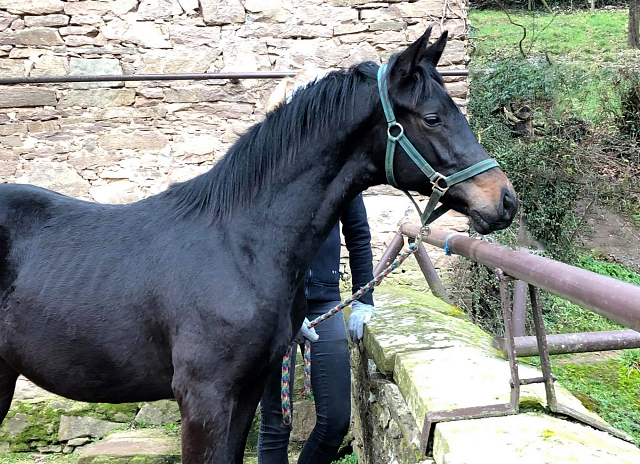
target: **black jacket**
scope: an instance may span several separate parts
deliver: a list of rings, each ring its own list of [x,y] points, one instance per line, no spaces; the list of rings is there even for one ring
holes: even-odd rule
[[[358,195],[347,207],[341,216],[342,228],[346,246],[349,252],[349,261],[352,277],[353,293],[358,290],[372,279],[372,253],[370,244],[371,238],[367,217],[362,195]],[[341,244],[339,224],[336,223],[315,259],[305,278],[305,294],[307,299],[318,300],[341,300],[339,288],[340,272],[339,272]],[[372,290],[361,297],[360,301],[367,304],[373,304]]]

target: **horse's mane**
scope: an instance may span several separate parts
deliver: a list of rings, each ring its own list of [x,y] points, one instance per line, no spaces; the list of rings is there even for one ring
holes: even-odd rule
[[[185,182],[173,184],[163,195],[174,199],[176,217],[183,217],[193,214],[206,213],[212,222],[228,217],[233,208],[247,206],[254,198],[261,187],[273,179],[298,151],[315,138],[326,135],[328,126],[347,125],[351,123],[355,109],[364,103],[357,99],[356,87],[375,77],[378,66],[371,62],[365,62],[346,70],[331,72],[321,79],[313,81],[296,91],[288,103],[284,103],[266,115],[265,120],[253,126],[233,144],[227,153],[211,170]]]

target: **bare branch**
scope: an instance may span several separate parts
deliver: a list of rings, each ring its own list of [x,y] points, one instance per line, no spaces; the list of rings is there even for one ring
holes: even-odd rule
[[[519,42],[518,45],[522,57],[526,59],[526,55],[523,49],[522,44],[524,40],[525,40],[527,35],[527,31],[526,27],[518,23],[514,22],[508,12],[500,2],[496,1],[496,3],[502,10],[506,15],[511,24],[522,28],[523,30],[523,36]]]

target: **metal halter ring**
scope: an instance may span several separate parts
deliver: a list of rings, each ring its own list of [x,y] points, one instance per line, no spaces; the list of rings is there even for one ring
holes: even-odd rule
[[[404,133],[404,129],[402,125],[396,121],[396,122],[389,123],[388,128],[388,138],[393,141],[397,141]],[[395,136],[391,134],[391,130],[396,127],[399,128],[400,132]]]
[[[447,184],[447,177],[441,174],[437,173],[439,175],[436,179],[432,181],[432,185],[433,189],[437,189],[442,195],[451,187]],[[444,182],[445,186],[444,188],[439,184],[440,180]]]

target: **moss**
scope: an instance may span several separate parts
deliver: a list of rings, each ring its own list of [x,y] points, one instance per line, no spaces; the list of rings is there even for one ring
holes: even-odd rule
[[[534,397],[520,397],[519,405],[520,413],[534,412],[538,412],[542,413],[547,411],[545,405],[541,404],[539,399]]]
[[[591,364],[571,363],[553,361],[553,371],[562,385],[573,393],[583,404],[586,408],[597,413],[610,424],[628,433],[636,440],[640,440],[640,373],[636,370],[628,370],[622,361],[618,359],[601,362],[595,362]]]
[[[32,400],[14,401],[8,414],[6,420],[12,419],[18,414],[25,414],[28,418],[28,424],[17,436],[11,438],[5,426],[0,429],[0,442],[10,442],[11,450],[15,452],[36,450],[38,446],[43,446],[58,443],[57,435],[62,415],[73,416],[84,416],[117,422],[132,421],[139,409],[139,403],[112,404],[106,403],[91,403],[75,402],[61,398],[54,397],[36,401]]]
[[[10,451],[13,452],[26,452],[30,451],[30,449],[29,445],[25,443],[15,442],[10,444]]]
[[[140,403],[124,403],[120,404],[102,403],[84,403],[80,402],[73,404],[71,409],[65,411],[65,415],[72,416],[87,416],[115,422],[125,422],[132,421],[140,409]]]
[[[377,289],[377,294],[382,298],[383,294],[385,299],[389,298],[392,299],[409,300],[407,304],[399,305],[412,307],[419,306],[428,308],[439,312],[446,315],[464,319],[468,319],[467,315],[457,307],[448,304],[443,301],[431,293],[419,290],[412,286],[392,285],[383,285]]]

